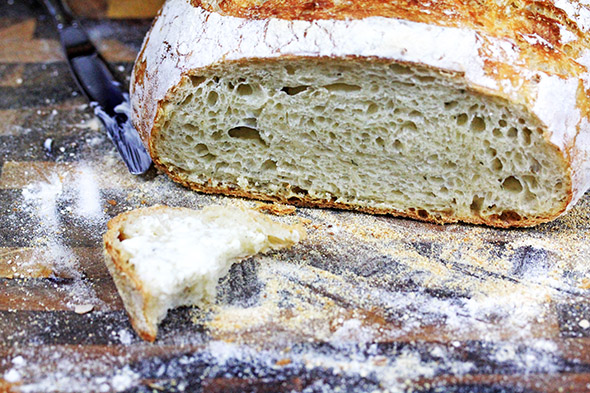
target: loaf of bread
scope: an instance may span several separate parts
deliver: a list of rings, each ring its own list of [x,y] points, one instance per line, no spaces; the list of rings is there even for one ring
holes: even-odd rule
[[[307,236],[301,224],[291,226],[279,223],[258,212],[244,208],[211,206],[199,211],[183,208],[157,206],[123,213],[110,221],[104,239],[105,262],[117,288],[135,330],[145,340],[154,341],[157,335],[158,324],[170,309],[185,305],[201,305],[215,299],[217,282],[226,275],[232,264],[257,253],[289,247]]]
[[[133,119],[157,167],[179,182],[198,191],[271,200],[303,206],[330,207],[391,214],[440,223],[464,222],[502,227],[529,226],[554,219],[569,209],[590,186],[590,9],[586,2],[571,0],[537,2],[532,0],[462,2],[455,0],[429,1],[369,0],[346,2],[294,0],[168,0],[147,36],[135,66],[131,86]]]

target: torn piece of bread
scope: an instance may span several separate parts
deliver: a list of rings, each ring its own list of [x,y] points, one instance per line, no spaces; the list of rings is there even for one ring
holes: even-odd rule
[[[341,2],[308,3],[295,0],[257,2],[248,0],[168,0],[148,36],[135,66],[131,88],[134,121],[157,166],[177,181],[199,191],[249,197],[307,206],[332,207],[398,215],[442,223],[461,221],[502,227],[529,226],[554,219],[571,207],[590,186],[590,43],[588,25],[581,16],[590,13],[590,8],[574,0],[554,3],[484,1],[463,3],[455,0],[430,2],[365,0],[361,4]]]
[[[224,206],[210,206],[198,211],[190,209],[158,206],[123,213],[108,222],[108,230],[104,236],[105,262],[119,292],[134,328],[141,338],[150,341],[155,340],[159,323],[170,309],[185,305],[198,305],[214,300],[219,279],[227,274],[232,264],[259,253],[289,247],[306,237],[306,233],[301,224],[289,226],[272,220],[265,215],[250,209]]]

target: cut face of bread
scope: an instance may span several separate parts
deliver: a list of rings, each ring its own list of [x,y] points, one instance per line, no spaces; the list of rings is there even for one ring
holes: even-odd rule
[[[530,226],[554,219],[572,207],[590,186],[590,44],[587,24],[580,16],[590,9],[574,0],[567,0],[545,7],[530,7],[530,2],[513,3],[510,7],[490,0],[478,3],[449,1],[422,3],[369,1],[361,7],[345,2],[309,4],[291,0],[257,2],[246,0],[168,0],[147,36],[135,66],[130,90],[133,120],[157,167],[179,182],[199,191],[263,199],[305,206],[344,208],[373,213],[386,213],[442,223],[459,221],[503,227]]]
[[[570,184],[565,163],[557,149],[545,140],[541,123],[523,107],[470,90],[461,78],[425,68],[383,61],[316,59],[285,59],[228,63],[208,69],[186,78],[167,99],[151,142],[152,152],[162,165],[177,178],[197,189],[225,191],[304,205],[311,203],[325,206],[350,207],[372,212],[391,212],[440,222],[463,221],[489,223],[501,226],[525,224],[559,214],[568,201]]]
[[[109,229],[104,238],[105,246],[105,261],[117,287],[134,328],[143,339],[153,341],[156,337],[158,324],[170,309],[185,305],[199,305],[214,300],[219,279],[227,274],[232,264],[261,252],[289,247],[305,237],[305,232],[300,225],[289,226],[276,222],[257,212],[243,208],[213,206],[199,211],[180,208],[157,207],[137,210],[118,216],[109,222]]]

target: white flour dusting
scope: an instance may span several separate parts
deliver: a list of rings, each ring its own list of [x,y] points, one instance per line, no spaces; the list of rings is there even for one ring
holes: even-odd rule
[[[32,382],[19,385],[19,391],[23,393],[44,392],[78,392],[82,391],[105,392],[121,392],[137,385],[141,377],[127,365],[123,365],[128,361],[127,356],[115,356],[106,354],[99,358],[95,358],[76,352],[75,348],[49,348],[39,349],[35,359],[29,359],[26,367],[21,368],[13,367],[4,374],[4,379],[14,383],[24,381],[24,375],[34,375],[38,377]],[[45,368],[51,365],[51,372],[47,372]]]
[[[57,209],[57,201],[63,191],[63,185],[62,181],[56,173],[52,173],[47,181],[29,185],[23,189],[22,194],[26,202],[30,203],[37,209],[37,213],[41,220],[41,225],[50,228],[55,228],[58,226]]]
[[[133,339],[133,334],[131,331],[124,329],[120,329],[118,332],[118,337],[120,342],[124,345],[129,345],[132,343]]]
[[[52,275],[74,280],[65,292],[68,306],[73,310],[81,304],[95,306],[102,304],[89,284],[83,280],[83,275],[78,258],[71,248],[65,241],[70,235],[66,230],[63,220],[69,218],[92,224],[107,222],[102,210],[102,203],[98,186],[98,178],[87,164],[82,163],[79,169],[64,173],[51,173],[47,180],[27,185],[22,191],[24,202],[23,206],[29,213],[39,221],[35,240],[36,248],[30,259],[20,260],[21,268],[26,269],[27,265],[43,263],[52,268]]]
[[[102,208],[101,199],[97,183],[97,178],[90,165],[82,164],[76,177],[77,181],[76,182],[78,190],[76,212],[78,215],[87,219],[96,219],[101,217],[103,213]]]

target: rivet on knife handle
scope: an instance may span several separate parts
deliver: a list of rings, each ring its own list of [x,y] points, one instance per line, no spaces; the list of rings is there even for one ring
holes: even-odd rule
[[[105,60],[100,55],[79,23],[72,15],[67,6],[61,0],[43,0],[44,5],[55,20],[60,36],[61,43],[72,73],[79,87],[89,99],[96,114],[103,123],[111,140],[112,140],[123,160],[132,174],[141,174],[147,171],[151,165],[152,161],[130,119],[130,112],[129,97],[121,88],[120,83],[116,81]]]

